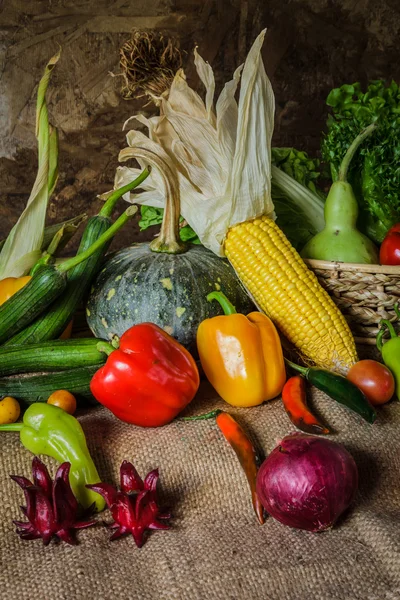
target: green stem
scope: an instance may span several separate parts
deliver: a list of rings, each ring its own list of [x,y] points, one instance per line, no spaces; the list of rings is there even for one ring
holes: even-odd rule
[[[105,341],[100,341],[96,346],[97,350],[104,353],[108,356],[114,352],[115,348],[109,343]]]
[[[380,330],[377,336],[376,340],[376,344],[379,351],[382,352],[383,344],[383,337],[388,329],[391,339],[396,338],[398,337],[392,323],[387,319],[382,319],[379,324],[380,328]]]
[[[215,418],[221,413],[224,412],[219,409],[214,410],[204,414],[190,417],[183,417],[179,420],[185,421],[189,421],[206,420],[210,419]]]
[[[115,222],[110,228],[106,231],[85,251],[69,259],[57,266],[57,270],[61,272],[66,272],[86,260],[91,256],[113,237],[117,232],[137,211],[137,206],[134,205],[129,207]]]
[[[99,213],[100,216],[111,217],[112,213],[117,202],[123,195],[135,188],[139,186],[149,175],[151,171],[151,167],[148,165],[136,179],[122,187],[114,191],[109,197],[104,204],[102,208]]]
[[[0,425],[0,431],[21,431],[24,426],[24,424],[22,423],[12,423],[10,424],[6,424]]]
[[[400,319],[400,316],[399,303],[395,303],[394,306],[394,311],[397,317],[397,319]]]
[[[308,368],[302,367],[292,362],[286,358],[284,358],[285,361],[288,366],[292,368],[292,369],[301,373],[305,376],[307,376],[308,370]]]
[[[30,275],[34,276],[37,271],[40,267],[44,265],[48,265],[50,262],[54,262],[54,256],[64,236],[65,224],[55,233],[46,251],[42,256],[35,264],[30,271]]]
[[[212,302],[213,300],[217,300],[222,308],[224,312],[224,314],[228,316],[228,315],[237,314],[237,312],[234,306],[222,292],[214,291],[209,293],[206,298],[208,302]]]
[[[341,163],[338,174],[338,181],[347,182],[347,174],[350,163],[354,155],[358,148],[361,144],[377,127],[375,123],[373,123],[367,127],[357,136],[349,147]]]

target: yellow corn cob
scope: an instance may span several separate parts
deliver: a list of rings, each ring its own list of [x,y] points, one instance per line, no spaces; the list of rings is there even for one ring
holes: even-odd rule
[[[286,237],[271,218],[263,217],[234,226],[228,232],[225,242],[225,253],[243,283],[261,310],[268,314],[288,340],[293,343],[304,358],[322,367],[344,373],[358,360],[354,340],[346,320],[327,293],[320,285],[314,273],[310,271]]]

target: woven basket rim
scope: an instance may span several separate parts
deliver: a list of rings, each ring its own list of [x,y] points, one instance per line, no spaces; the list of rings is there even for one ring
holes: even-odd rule
[[[304,259],[304,262],[313,269],[336,271],[355,271],[365,273],[393,275],[400,275],[400,266],[383,265],[373,264],[367,264],[347,263],[335,261],[329,261],[310,259]]]

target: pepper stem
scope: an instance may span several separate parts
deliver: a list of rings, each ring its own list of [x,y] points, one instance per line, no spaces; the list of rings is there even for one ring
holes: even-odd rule
[[[374,122],[367,127],[357,136],[349,147],[341,163],[338,174],[338,181],[347,182],[347,175],[350,164],[353,157],[358,148],[361,144],[377,127]]]
[[[97,350],[104,353],[108,356],[113,352],[114,352],[115,348],[109,343],[105,341],[100,341],[96,346]]]
[[[228,315],[237,314],[237,312],[234,306],[225,295],[221,292],[217,291],[212,291],[214,292],[209,293],[206,298],[208,302],[212,302],[213,300],[217,300],[222,308],[224,312],[224,314],[228,316]]]
[[[304,367],[303,367],[292,362],[286,358],[284,358],[285,361],[288,366],[304,375],[305,376],[307,376],[308,368]]]
[[[210,419],[215,418],[224,411],[222,411],[218,408],[207,413],[200,415],[189,417],[183,417],[179,420],[186,421],[191,421],[206,420]]]
[[[61,272],[66,272],[89,258],[116,234],[121,227],[138,211],[137,206],[134,205],[129,207],[115,222],[114,224],[110,226],[108,230],[103,233],[88,249],[80,254],[65,261],[56,268]]]
[[[10,424],[6,424],[0,425],[0,431],[21,431],[24,426],[24,424],[22,423],[12,423]]]
[[[117,202],[123,195],[135,188],[139,186],[149,175],[151,171],[151,167],[147,166],[137,178],[128,184],[114,191],[108,198],[99,212],[99,216],[107,217],[111,217],[112,213]]]
[[[389,332],[391,339],[398,337],[391,321],[387,319],[382,319],[379,324],[380,330],[377,336],[376,340],[376,344],[379,351],[382,352],[383,344],[383,337],[387,330]],[[396,308],[395,310],[397,315]]]
[[[395,303],[393,309],[394,307],[394,311],[398,319],[400,319],[400,316],[399,303]]]

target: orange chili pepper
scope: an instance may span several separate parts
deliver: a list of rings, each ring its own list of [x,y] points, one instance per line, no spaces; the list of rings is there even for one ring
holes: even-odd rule
[[[277,330],[269,317],[259,312],[252,312],[246,316],[237,313],[234,307],[222,292],[211,292],[207,297],[207,301],[218,300],[225,314],[204,320],[199,326],[197,332],[197,345],[199,356],[205,375],[220,396],[228,403],[235,406],[246,407],[255,406],[279,396],[286,380],[286,373],[281,343]]]
[[[306,396],[306,387],[305,380],[302,376],[298,375],[288,379],[283,388],[282,393],[282,400],[286,411],[293,424],[299,429],[307,433],[314,434],[330,434],[329,429],[320,423],[307,407]]]
[[[251,493],[253,507],[260,524],[265,523],[264,514],[264,510],[256,491],[256,481],[258,466],[262,463],[255,448],[241,427],[232,416],[218,409],[205,414],[193,417],[186,417],[181,420],[187,421],[204,420],[216,417],[216,422],[220,430],[235,452],[246,476],[248,481]]]

